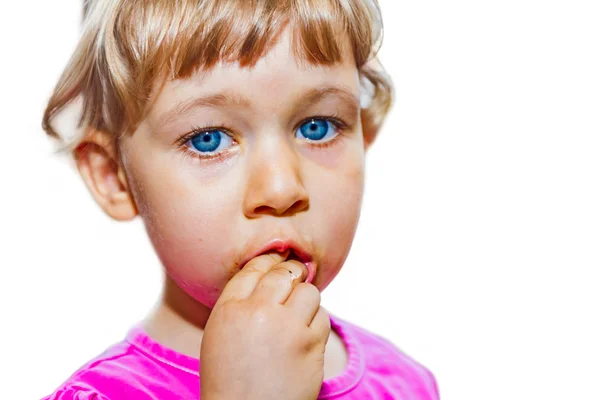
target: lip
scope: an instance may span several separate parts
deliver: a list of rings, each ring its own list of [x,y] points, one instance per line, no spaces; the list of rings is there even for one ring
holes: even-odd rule
[[[305,283],[312,283],[316,274],[316,266],[310,253],[303,247],[294,240],[284,240],[279,238],[268,241],[266,245],[250,253],[240,264],[240,269],[244,267],[248,261],[264,253],[271,251],[276,251],[282,253],[288,250],[293,250],[300,262],[301,262],[306,266],[308,273]]]

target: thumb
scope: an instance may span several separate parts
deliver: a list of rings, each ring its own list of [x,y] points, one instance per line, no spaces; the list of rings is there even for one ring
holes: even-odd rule
[[[272,252],[259,255],[248,262],[243,267],[226,285],[217,301],[218,304],[228,300],[235,299],[239,300],[248,298],[254,290],[261,278],[275,266],[285,261],[289,254],[290,250],[286,250],[284,253]]]

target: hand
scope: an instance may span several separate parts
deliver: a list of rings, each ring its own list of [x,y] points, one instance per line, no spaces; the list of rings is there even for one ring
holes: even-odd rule
[[[206,324],[201,347],[201,399],[206,400],[246,399],[251,400],[299,400],[316,399],[323,381],[324,352],[330,330],[329,314],[320,305],[320,292],[315,286],[303,282],[307,274],[306,266],[296,260],[285,261],[287,254],[272,253],[259,256],[247,263],[241,271],[228,282],[216,304]]]

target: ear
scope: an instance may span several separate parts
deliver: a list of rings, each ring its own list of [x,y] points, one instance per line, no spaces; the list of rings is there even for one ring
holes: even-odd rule
[[[363,140],[365,153],[369,149],[375,140],[377,135],[378,131],[377,127],[367,121],[371,121],[368,119],[363,117],[362,120]]]
[[[366,135],[366,133],[363,137],[364,147],[364,151],[367,152],[373,143],[375,138],[375,135]]]
[[[126,175],[118,156],[117,144],[112,135],[105,132],[90,131],[83,142],[78,145],[74,152],[74,157],[79,171],[84,181],[95,200],[110,217],[120,221],[130,220],[134,218],[138,212],[128,186]]]

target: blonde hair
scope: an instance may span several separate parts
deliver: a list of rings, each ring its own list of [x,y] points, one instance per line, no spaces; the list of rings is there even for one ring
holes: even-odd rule
[[[345,42],[349,39],[362,84],[361,97],[368,96],[367,103],[360,111],[366,141],[373,140],[391,105],[393,88],[391,82],[376,58],[382,38],[382,22],[377,0],[179,0],[175,1],[147,0],[97,0],[85,3],[86,16],[81,37],[76,50],[59,80],[45,110],[42,125],[47,134],[58,139],[63,139],[52,125],[53,119],[76,99],[81,107],[77,126],[110,132],[116,135],[133,132],[151,105],[153,88],[160,87],[169,79],[187,78],[200,68],[209,69],[219,62],[237,61],[242,66],[252,66],[276,43],[277,35],[289,24],[293,30],[293,51],[299,60],[315,65],[327,65],[341,61]],[[66,145],[74,149],[80,138]]]

